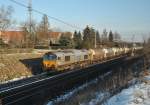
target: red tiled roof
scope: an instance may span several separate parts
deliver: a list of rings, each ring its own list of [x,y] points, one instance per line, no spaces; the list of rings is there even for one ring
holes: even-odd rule
[[[1,36],[4,40],[13,41],[11,40],[15,41],[19,41],[24,40],[24,34],[23,33],[25,32],[21,31],[3,31],[1,32]]]
[[[25,36],[24,37],[24,32],[22,31],[2,31],[0,35],[2,38],[3,39],[9,42],[10,41],[20,41],[24,40]],[[60,38],[61,34],[61,32],[49,32],[49,38],[58,39]]]
[[[59,38],[61,36],[61,32],[49,32],[49,37],[52,38]]]

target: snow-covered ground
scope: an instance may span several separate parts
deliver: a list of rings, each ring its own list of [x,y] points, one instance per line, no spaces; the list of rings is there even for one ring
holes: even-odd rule
[[[92,84],[97,82],[97,79],[96,79],[92,81],[91,81],[88,83],[84,84],[81,86],[77,88],[65,93],[65,94],[60,96],[53,100],[49,101],[50,102],[46,105],[55,105],[55,103],[58,103],[65,100],[69,98],[74,94],[81,90],[82,90],[87,87],[88,87],[88,85]]]
[[[127,89],[125,89],[120,93],[116,95],[111,98],[110,98],[106,104],[107,105],[150,105],[150,74],[149,76],[145,76],[142,80],[142,82],[134,85],[135,86],[132,86]]]
[[[61,105],[58,103],[64,102],[64,101],[69,99],[73,97],[71,96],[73,96],[79,93],[79,91],[83,91],[91,85],[93,84],[97,84],[98,82],[98,78],[95,79],[80,86],[79,87],[69,91],[60,96],[59,95],[56,99],[49,101],[47,105]],[[106,91],[104,95],[104,93],[100,94],[102,92],[96,92],[95,94],[99,96],[97,97],[102,97],[107,94],[108,94]],[[112,73],[110,72],[106,73],[105,75],[98,77],[101,78],[102,78]],[[82,103],[79,105],[85,105],[87,104],[82,104]],[[67,105],[69,105],[68,102]],[[64,103],[63,105],[65,105]]]
[[[103,103],[103,105],[150,105],[150,73],[149,71],[149,75],[143,77],[139,79],[138,80],[138,81],[140,81],[126,89],[122,90],[121,92],[115,95]],[[63,95],[58,97],[57,99],[53,100],[52,100],[46,105],[60,105],[60,102],[63,105],[70,105],[70,103],[67,103],[70,101],[64,101],[69,99],[73,96],[74,98],[72,99],[75,99],[74,94],[79,93],[79,91],[86,91],[86,88],[89,88],[90,85],[99,81],[96,79],[77,88],[72,90],[73,91],[67,92],[67,93]],[[93,97],[89,96],[89,100],[87,99],[89,101],[80,100],[79,102],[75,103],[73,101],[73,104],[71,102],[71,105],[97,105],[101,105],[102,100],[106,98],[108,96],[109,98],[110,94],[108,92],[104,91],[93,91]],[[131,83],[137,81],[137,80],[138,79],[133,79],[131,82]],[[80,98],[82,99],[82,94],[80,94],[81,96]],[[76,101],[78,101],[77,99]],[[63,103],[64,102],[66,103]]]
[[[127,89],[121,90],[123,91],[119,93],[107,100],[108,101],[102,104],[105,105],[150,105],[150,73],[149,75],[144,77],[141,79],[138,80],[140,81],[136,84],[132,86],[131,86]],[[101,105],[100,103],[101,99],[108,94],[110,93],[105,94],[107,93],[105,93],[97,92],[97,93],[96,97],[87,103],[82,103],[79,105]]]
[[[150,72],[149,75],[144,77],[141,79],[138,80],[141,81],[136,84],[132,86],[131,86],[127,89],[121,90],[123,91],[119,93],[112,97],[108,100],[106,100],[108,101],[102,104],[105,105],[150,105]],[[101,97],[103,97],[107,94],[98,93],[100,94],[97,94],[96,98],[93,99],[87,103],[83,103],[79,105],[102,105],[98,103],[102,100],[99,100],[103,98]]]

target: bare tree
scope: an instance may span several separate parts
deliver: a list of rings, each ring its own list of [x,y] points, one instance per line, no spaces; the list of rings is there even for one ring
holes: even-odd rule
[[[10,6],[6,7],[2,5],[0,8],[0,31],[3,31],[11,25],[12,19],[12,14],[14,11],[13,7]]]
[[[146,61],[149,66],[150,62],[150,33],[148,38],[143,37],[144,41],[143,48],[144,46],[143,53],[144,53],[146,57]]]
[[[120,34],[116,31],[115,33],[114,31],[114,40],[120,41],[121,39],[121,38]]]
[[[104,29],[102,35],[102,42],[106,42],[107,41],[107,37],[108,33],[106,29]]]
[[[33,47],[36,42],[37,37],[36,34],[36,23],[33,19],[31,22],[30,24],[29,22],[28,21],[21,23],[23,33],[24,39],[24,45],[28,48],[29,47]],[[30,29],[30,25],[31,24],[31,31]]]
[[[1,7],[0,5],[0,47],[4,45],[3,39],[2,38],[3,36],[3,32],[11,25],[12,21],[12,14],[14,11],[14,9],[10,6],[6,7],[2,5]]]
[[[49,38],[48,40],[49,36],[48,37],[49,33],[49,25],[50,27],[47,15],[43,15],[42,20],[38,26],[37,29],[37,37],[40,43],[41,42],[48,42]]]
[[[114,35],[112,31],[109,32],[108,40],[109,38],[109,42],[113,42],[114,38]]]

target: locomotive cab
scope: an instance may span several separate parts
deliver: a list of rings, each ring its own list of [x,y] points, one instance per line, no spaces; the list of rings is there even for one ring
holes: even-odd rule
[[[49,52],[49,53],[44,54],[43,59],[43,67],[47,69],[52,69],[52,70],[56,68],[56,64],[57,56],[54,54]]]

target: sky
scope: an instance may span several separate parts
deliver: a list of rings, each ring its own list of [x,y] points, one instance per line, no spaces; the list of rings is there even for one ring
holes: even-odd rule
[[[131,40],[134,34],[135,38],[133,39],[136,41],[143,41],[143,36],[147,37],[148,36],[150,35],[150,0],[32,0],[32,7],[37,10],[47,14],[47,15],[55,17],[83,29],[88,25],[93,28],[99,30],[101,34],[104,28],[108,29],[107,30],[107,31],[111,31],[110,30],[119,32],[124,40]],[[28,13],[27,9],[18,5],[14,3],[9,0],[0,0],[0,5],[4,5],[6,6],[10,5],[14,7],[15,13],[14,11],[13,17],[17,22],[18,26],[21,22],[28,20]],[[51,28],[56,28],[60,29],[64,31],[72,31],[77,30],[79,29],[73,28],[54,20],[50,18],[49,19],[49,20]],[[43,16],[33,12],[32,16],[35,21],[36,19],[36,22],[40,22],[42,17]],[[28,0],[15,0],[26,5],[28,5]]]

